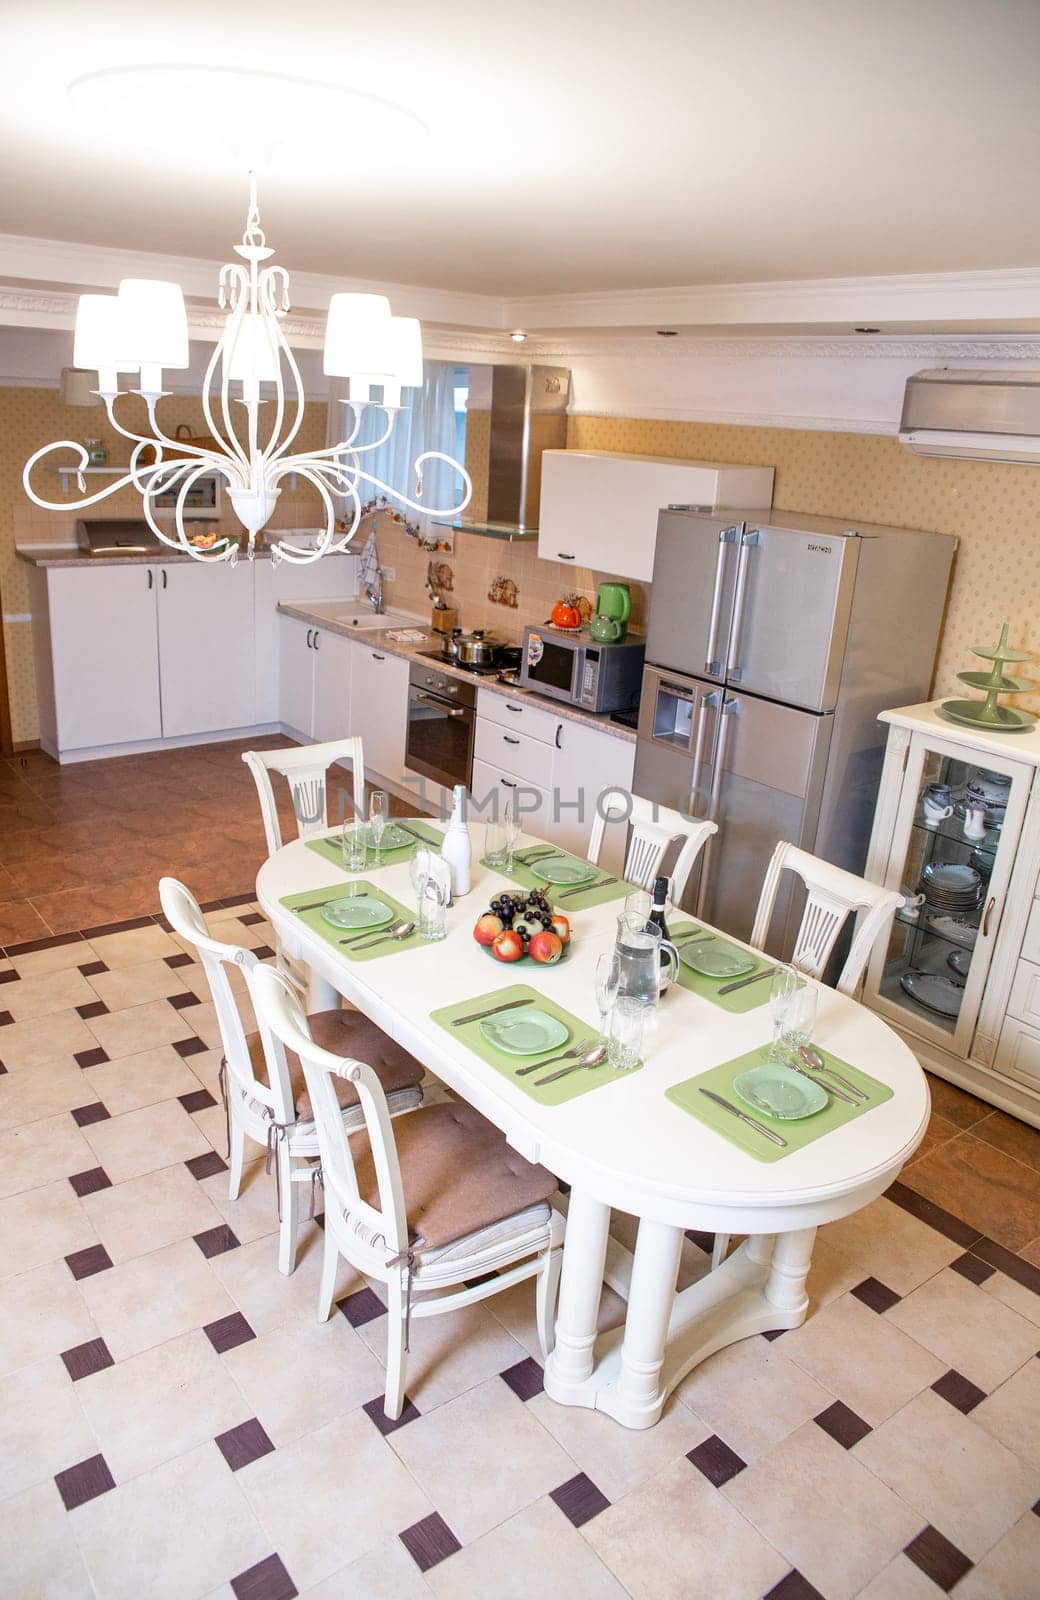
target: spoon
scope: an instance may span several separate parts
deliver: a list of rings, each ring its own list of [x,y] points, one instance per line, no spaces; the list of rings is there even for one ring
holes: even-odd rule
[[[857,1101],[864,1102],[869,1098],[861,1089],[825,1063],[817,1051],[810,1046],[799,1046],[797,1053],[800,1058],[813,1073],[824,1074],[843,1086]]]
[[[585,1068],[593,1068],[601,1064],[607,1053],[607,1043],[601,1042],[578,1061],[548,1075],[547,1077],[535,1080],[535,1086],[540,1086],[552,1083],[572,1072]]]
[[[399,941],[408,937],[415,930],[416,924],[413,920],[396,922],[378,937],[366,943],[357,944],[354,948],[358,951],[368,950],[382,942]]]

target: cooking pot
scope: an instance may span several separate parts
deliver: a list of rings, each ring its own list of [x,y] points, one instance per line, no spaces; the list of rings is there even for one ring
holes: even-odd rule
[[[456,662],[459,666],[485,667],[493,665],[498,646],[494,640],[486,635],[484,630],[476,630],[470,633],[457,628],[443,643],[442,652],[448,660]]]

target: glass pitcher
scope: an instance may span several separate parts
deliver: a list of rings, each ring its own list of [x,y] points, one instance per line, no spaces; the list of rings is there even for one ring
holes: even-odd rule
[[[619,916],[616,946],[621,970],[618,996],[634,998],[647,1005],[654,1005],[679,973],[678,953],[671,941],[663,938],[660,929],[638,913],[627,912]]]

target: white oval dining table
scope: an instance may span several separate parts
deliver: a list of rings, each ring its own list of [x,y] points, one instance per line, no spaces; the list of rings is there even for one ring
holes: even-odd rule
[[[308,963],[312,976],[311,1009],[333,1006],[340,995],[383,1027],[446,1085],[492,1121],[521,1155],[548,1168],[571,1187],[555,1344],[545,1370],[545,1390],[558,1403],[600,1409],[632,1429],[654,1425],[670,1391],[693,1366],[721,1347],[763,1331],[799,1326],[808,1312],[806,1284],[817,1227],[860,1209],[884,1191],[923,1138],[929,1114],[928,1084],[912,1052],[879,1017],[848,997],[820,986],[815,1040],[892,1088],[892,1097],[863,1116],[773,1163],[761,1163],[665,1098],[666,1088],[763,1044],[771,1037],[768,1003],[736,1016],[683,989],[672,987],[657,1008],[641,1070],[553,1108],[540,1105],[431,1020],[432,1011],[522,981],[596,1026],[593,979],[596,956],[612,946],[621,899],[572,914],[572,941],[565,960],[554,966],[500,964],[471,938],[476,916],[511,883],[474,861],[471,891],[447,911],[447,939],[355,964],[281,905],[282,897],[365,875],[407,906],[414,903],[407,861],[352,876],[297,839],[270,857],[257,875],[258,899],[287,953]],[[601,1335],[596,1333],[613,1207],[639,1220],[627,1278],[625,1324]],[[716,1269],[677,1293],[680,1254],[685,1229],[747,1236]]]

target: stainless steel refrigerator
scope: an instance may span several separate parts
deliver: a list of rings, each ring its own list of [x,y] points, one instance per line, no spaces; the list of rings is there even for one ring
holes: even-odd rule
[[[720,826],[687,890],[686,906],[738,937],[748,937],[766,867],[777,840],[789,840],[842,867],[863,870],[885,746],[876,717],[882,709],[923,700],[929,691],[955,544],[951,536],[770,511],[699,512],[671,509],[660,513],[652,584],[634,780],[635,793],[696,816],[711,816]],[[768,947],[781,954],[792,939],[796,902],[779,900]]]

